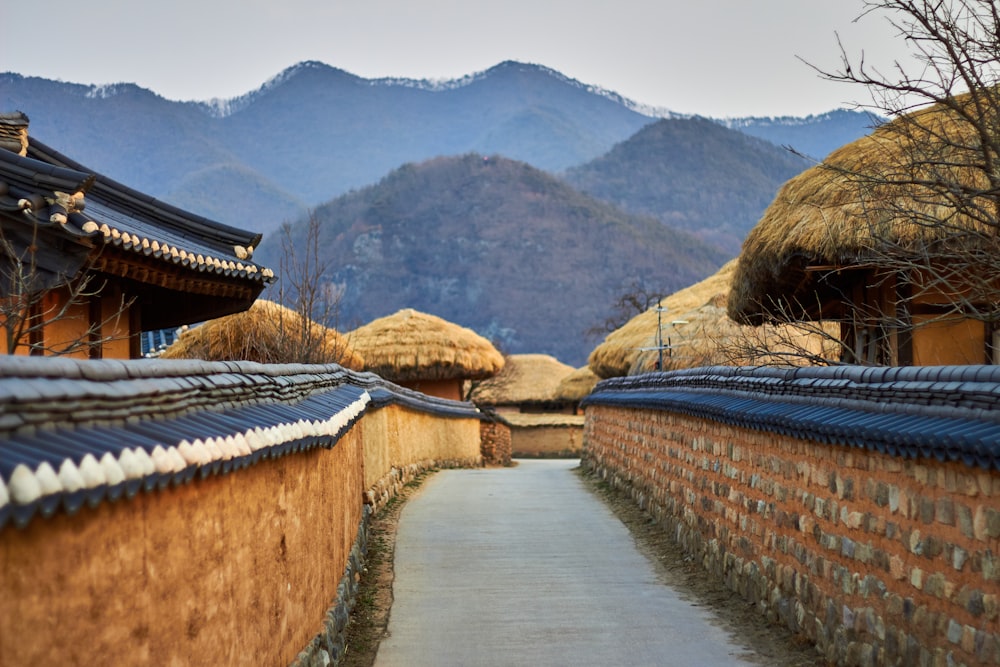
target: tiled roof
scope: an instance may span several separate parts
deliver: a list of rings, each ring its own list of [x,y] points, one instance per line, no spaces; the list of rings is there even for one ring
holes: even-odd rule
[[[738,426],[834,444],[863,448],[906,458],[934,458],[989,469],[1000,469],[1000,366],[905,367],[885,368],[841,366],[837,367],[792,369],[713,367],[609,379],[599,383],[583,405],[606,405],[671,411]]]
[[[243,362],[77,360],[65,358],[0,356],[0,529],[10,520],[21,527],[38,515],[49,516],[61,508],[72,515],[86,504],[91,506],[207,476],[238,471],[265,458],[273,458],[318,447],[330,448],[367,411],[394,404],[445,417],[482,419],[473,405],[431,397],[393,385],[372,374],[348,372],[340,366],[266,365]]]
[[[260,241],[261,235],[233,228],[189,213],[136,191],[84,167],[32,138],[26,158],[6,150],[0,150],[0,210],[21,214],[48,228],[62,230],[71,237],[102,239],[105,244],[140,257],[145,257],[212,276],[236,278],[258,283],[270,282],[274,272],[251,261],[254,248]]]

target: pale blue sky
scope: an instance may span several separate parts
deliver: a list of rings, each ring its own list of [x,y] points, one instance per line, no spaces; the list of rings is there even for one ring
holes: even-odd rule
[[[863,90],[822,81],[797,56],[828,68],[838,65],[837,32],[851,52],[865,51],[869,59],[887,64],[904,49],[883,17],[871,16],[854,23],[863,8],[861,0],[530,0],[246,0],[95,0],[85,3],[62,0],[3,2],[0,19],[6,26],[0,45],[0,70],[78,83],[134,82],[172,100],[202,100],[233,97],[255,89],[283,69],[303,60],[318,60],[364,77],[455,78],[488,68],[506,59],[542,64],[588,84],[602,86],[643,104],[710,116],[799,115],[822,112],[855,101],[868,101]]]

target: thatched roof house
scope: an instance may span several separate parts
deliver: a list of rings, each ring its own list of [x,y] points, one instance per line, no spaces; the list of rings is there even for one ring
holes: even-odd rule
[[[160,358],[171,359],[191,358],[215,361],[230,360],[242,360],[263,363],[336,363],[355,370],[363,370],[365,360],[354,350],[345,337],[334,330],[305,319],[298,313],[282,305],[266,300],[258,300],[247,311],[215,319],[183,332],[162,354]]]
[[[556,400],[576,404],[588,396],[600,379],[589,366],[584,366],[575,370],[561,380],[555,391]]]
[[[18,280],[5,280],[0,289],[0,298],[9,299],[6,312],[16,319],[17,304],[27,304],[26,310],[43,313],[43,325],[12,345],[13,350],[30,346],[32,353],[72,353],[77,356],[129,358],[141,356],[140,332],[171,328],[247,309],[274,277],[271,271],[252,262],[253,249],[260,243],[261,235],[224,225],[176,208],[97,173],[28,136],[28,119],[22,113],[0,114],[0,230],[6,242],[0,256],[8,278],[17,273]],[[32,260],[20,265],[10,252]],[[72,289],[90,280],[82,294]],[[0,341],[0,351],[7,351],[5,341]]]
[[[497,374],[504,366],[504,357],[489,341],[473,331],[436,316],[405,308],[389,316],[379,318],[349,333],[352,347],[365,358],[365,368],[393,382],[433,395],[457,399],[462,398],[462,383],[466,380],[481,380]]]
[[[984,362],[994,333],[961,317],[955,294],[970,303],[976,301],[967,291],[995,281],[995,276],[977,277],[975,262],[958,265],[962,245],[989,243],[996,235],[968,212],[979,204],[995,214],[995,205],[988,200],[989,178],[977,164],[980,141],[971,123],[960,120],[954,111],[937,105],[905,116],[877,128],[873,133],[831,153],[824,162],[787,182],[745,241],[728,306],[730,317],[751,324],[797,320],[836,320],[843,323],[841,334],[845,361],[894,365]],[[971,193],[985,187],[983,199]],[[970,103],[967,95],[956,100],[960,104]],[[995,99],[989,113],[998,112]]]
[[[526,411],[537,411],[547,409],[558,409],[566,407],[566,402],[559,399],[556,392],[560,382],[574,371],[573,367],[559,361],[550,355],[540,354],[519,354],[508,356],[504,369],[496,376],[482,383],[473,389],[472,398],[475,402],[503,409]]]
[[[799,329],[793,326],[771,326],[758,328],[738,325],[727,316],[726,307],[737,260],[731,260],[715,274],[698,283],[678,291],[660,300],[661,313],[652,308],[634,317],[622,327],[608,335],[603,343],[596,347],[589,357],[589,367],[599,377],[604,378],[637,374],[657,370],[662,358],[662,371],[711,365],[806,364],[814,358],[828,358],[833,352],[818,332]]]

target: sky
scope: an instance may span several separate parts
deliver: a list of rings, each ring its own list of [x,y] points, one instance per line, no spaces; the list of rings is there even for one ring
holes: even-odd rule
[[[35,0],[0,4],[0,21],[8,27],[0,44],[0,70],[82,84],[135,83],[171,100],[228,99],[254,90],[281,71],[301,61],[316,60],[366,78],[450,79],[485,70],[507,59],[543,65],[579,81],[614,91],[640,104],[713,117],[807,115],[870,100],[863,89],[822,80],[804,61],[828,70],[839,66],[838,35],[848,52],[885,67],[907,52],[884,16],[870,15],[854,21],[864,11],[863,0],[426,0],[95,0],[85,3],[67,0]]]

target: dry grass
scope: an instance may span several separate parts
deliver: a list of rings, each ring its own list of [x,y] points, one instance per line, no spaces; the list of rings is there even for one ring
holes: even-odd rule
[[[161,358],[168,359],[194,358],[217,361],[224,360],[243,360],[264,363],[337,363],[355,370],[364,368],[364,360],[350,345],[347,338],[335,331],[303,317],[291,309],[270,301],[258,300],[246,311],[212,320],[182,333],[174,343],[163,352]]]
[[[351,344],[366,360],[366,369],[394,382],[429,381],[463,379],[482,379],[493,376],[504,367],[504,358],[489,341],[473,331],[435,316],[405,308],[392,315],[377,319],[351,332],[350,336]]]
[[[511,405],[529,403],[545,403],[557,400],[556,391],[561,381],[574,371],[573,367],[559,361],[550,355],[540,354],[519,354],[508,356],[503,370],[493,378],[485,381],[475,387],[472,393],[472,400],[486,405]]]
[[[806,266],[846,266],[875,260],[886,247],[905,252],[921,253],[930,245],[966,231],[984,232],[984,219],[997,215],[988,193],[979,197],[971,191],[989,186],[974,125],[941,105],[900,117],[868,135],[831,153],[824,162],[787,181],[744,242],[740,264],[734,276],[728,311],[735,320],[758,321],[762,312],[778,298],[790,299],[798,296],[790,293],[807,283]]]
[[[574,371],[561,380],[555,391],[555,399],[568,402],[578,402],[590,394],[596,384],[600,379],[587,365]]]
[[[729,318],[726,307],[737,262],[733,260],[707,279],[664,298],[660,304],[667,310],[659,315],[654,307],[638,315],[607,337],[590,355],[589,366],[601,378],[638,374],[655,370],[660,359],[659,344],[669,345],[671,349],[663,350],[663,371],[712,365],[752,365],[806,363],[813,356],[829,358],[837,353],[836,338],[839,334],[839,326],[826,325],[824,334],[817,333],[817,327],[801,328],[791,325],[753,327],[738,324]],[[659,338],[657,331],[658,323],[663,328]]]

